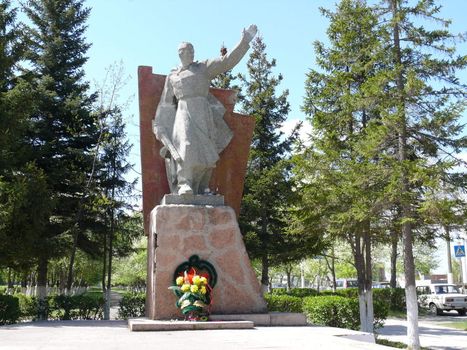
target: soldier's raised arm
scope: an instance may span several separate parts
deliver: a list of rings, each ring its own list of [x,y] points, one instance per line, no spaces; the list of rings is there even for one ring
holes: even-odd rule
[[[243,57],[249,49],[249,44],[256,34],[257,33],[257,29],[256,25],[250,25],[248,28],[244,28],[242,32],[241,40],[233,49],[228,51],[227,55],[213,59],[208,60],[206,61],[209,77],[211,80],[218,75],[227,71],[233,68]]]

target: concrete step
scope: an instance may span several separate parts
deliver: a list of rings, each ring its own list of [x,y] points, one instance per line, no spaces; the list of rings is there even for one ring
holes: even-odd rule
[[[132,331],[174,331],[197,330],[241,329],[250,329],[254,328],[254,323],[250,321],[208,321],[204,322],[200,321],[186,321],[172,320],[168,321],[154,320],[150,320],[146,318],[139,318],[137,319],[129,319],[128,322],[129,329]]]

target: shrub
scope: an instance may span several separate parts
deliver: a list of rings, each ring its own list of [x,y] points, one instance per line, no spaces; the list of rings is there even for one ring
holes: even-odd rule
[[[303,299],[303,310],[307,317],[312,323],[327,326],[359,330],[359,309],[358,300],[354,298],[348,298],[340,296],[318,296],[316,297],[308,297]]]
[[[37,316],[38,304],[37,299],[34,297],[19,293],[21,294],[19,294],[14,295],[18,298],[21,316],[21,318],[35,320]]]
[[[381,289],[373,289],[374,299],[382,301],[389,305],[390,310],[398,311],[402,311],[406,309],[405,289],[401,288],[383,288]]]
[[[60,295],[52,297],[49,303],[51,310],[51,317],[63,320],[74,320],[78,319],[91,320],[102,319],[103,315],[103,310],[105,301],[101,294],[93,295],[76,295],[72,296],[64,295]]]
[[[50,298],[49,304],[51,312],[51,317],[63,320],[70,320],[71,318],[70,311],[75,307],[73,297],[66,295],[58,295]]]
[[[315,296],[319,294],[317,290],[309,288],[293,288],[288,291],[286,289],[280,288],[278,289],[274,289],[272,290],[272,294],[277,295],[288,295],[302,298],[310,296]]]
[[[373,326],[374,330],[376,330],[383,327],[384,326],[384,322],[386,319],[388,315],[389,310],[389,306],[385,300],[383,299],[378,299],[374,297],[373,299],[374,317],[374,321]]]
[[[303,310],[307,317],[312,323],[334,327],[344,328],[358,330],[360,326],[359,303],[358,298],[352,298],[336,295],[326,296],[310,297],[303,299]],[[374,300],[373,306],[374,308],[374,319],[373,326],[375,330],[381,328],[384,324],[384,322],[388,315],[388,306],[386,302],[382,300]]]
[[[82,295],[72,296],[72,303],[73,307],[70,311],[70,318],[75,319],[94,320],[103,318],[103,312],[105,300],[101,293],[97,295]]]
[[[358,288],[347,288],[343,289],[337,289],[335,292],[331,290],[326,290],[319,293],[320,295],[327,296],[340,296],[350,298],[354,297],[352,298],[358,297]]]
[[[146,293],[141,293],[132,292],[128,293],[125,293],[119,303],[118,316],[119,319],[126,319],[134,317],[142,317],[145,315],[145,311]]]
[[[19,318],[21,313],[20,310],[18,298],[8,295],[0,295],[0,325],[16,323]]]
[[[269,294],[264,297],[268,307],[268,311],[289,312],[302,312],[303,299],[299,297],[288,295],[279,295]]]

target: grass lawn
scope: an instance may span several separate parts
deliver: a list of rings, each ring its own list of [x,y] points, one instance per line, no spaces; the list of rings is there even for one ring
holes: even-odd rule
[[[391,341],[386,339],[381,339],[380,338],[376,339],[376,341],[377,344],[395,348],[406,349],[407,349],[407,344],[400,342]],[[430,350],[430,349],[425,347],[421,347],[421,350]]]
[[[456,329],[460,330],[467,331],[467,321],[460,321],[458,322],[440,323],[438,325]]]

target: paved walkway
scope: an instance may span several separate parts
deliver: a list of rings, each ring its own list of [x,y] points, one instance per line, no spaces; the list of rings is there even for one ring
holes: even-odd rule
[[[129,332],[126,321],[57,321],[53,322],[44,322],[26,323],[0,327],[0,350],[86,350],[90,349],[107,350],[149,349],[154,350],[187,350],[191,349],[254,350],[266,349],[270,350],[287,349],[351,350],[355,349],[366,350],[384,350],[389,348],[370,343],[348,339],[345,335],[349,331],[326,327],[259,327],[248,330],[175,331],[165,332]]]
[[[111,290],[110,314],[110,319],[112,320],[116,320],[118,316],[118,313],[119,303],[122,298],[122,295],[119,293]]]
[[[421,317],[419,321],[420,342],[421,346],[436,350],[467,350],[467,331],[464,331],[446,327],[442,325],[442,323],[455,321],[461,319],[467,319],[467,316],[463,317],[451,317],[448,315],[442,316]],[[389,319],[385,321],[385,326],[379,331],[380,337],[394,341],[402,342],[407,344],[407,321],[404,319]]]

